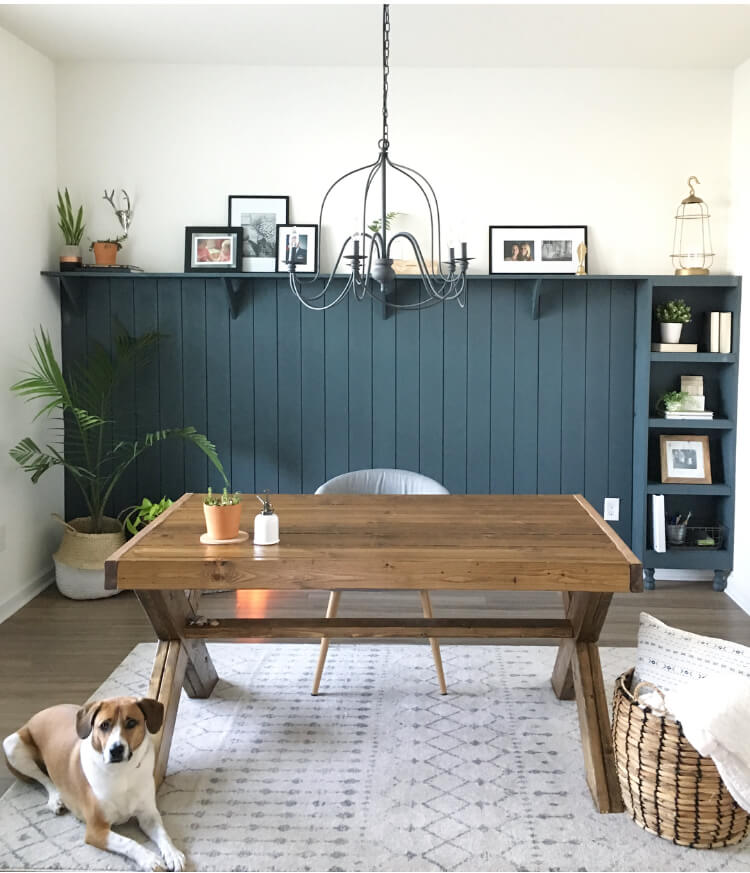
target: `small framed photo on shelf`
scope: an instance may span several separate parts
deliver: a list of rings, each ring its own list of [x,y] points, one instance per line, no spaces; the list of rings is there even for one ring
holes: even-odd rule
[[[669,435],[661,434],[660,438],[661,460],[661,479],[662,483],[712,484],[709,445],[708,435]]]
[[[547,273],[575,274],[580,266],[587,272],[587,256],[584,248],[583,259],[579,260],[578,249],[581,244],[587,246],[587,226],[489,226],[489,274],[516,273],[524,274]]]
[[[233,227],[185,227],[185,272],[216,271],[237,272],[241,271],[241,230]]]
[[[276,229],[277,272],[287,272],[290,263],[295,264],[295,271],[301,273],[315,273],[318,267],[317,260],[317,247],[318,225],[293,225],[279,224]]]
[[[280,224],[286,225],[289,220],[289,197],[278,195],[228,195],[228,225],[242,228],[242,259],[241,268],[243,272],[277,272],[276,226]]]

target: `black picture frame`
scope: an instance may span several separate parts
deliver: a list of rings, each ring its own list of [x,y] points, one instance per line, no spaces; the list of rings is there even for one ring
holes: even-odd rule
[[[489,227],[489,273],[529,275],[552,273],[562,275],[576,275],[579,264],[577,248],[581,241],[588,249],[587,234],[587,225],[532,225],[502,226],[494,225]],[[514,257],[512,249],[527,246],[530,257]],[[584,272],[588,269],[588,251],[583,260]]]
[[[242,264],[242,236],[240,228],[228,226],[204,226],[186,226],[185,231],[185,272],[241,272]],[[208,247],[209,255],[207,259],[199,259],[198,247],[200,238],[211,240],[230,240],[230,261],[222,260],[224,245],[219,250],[219,255],[215,260],[211,253],[217,250],[216,246]]]
[[[298,252],[295,261],[295,273],[318,273],[318,240],[319,226],[315,224],[279,224],[276,228],[276,268],[277,272],[288,272],[287,254],[287,242],[285,238],[295,230],[300,238],[306,237],[306,244],[304,248],[304,254]]]
[[[241,227],[243,231],[241,268],[243,272],[276,272],[276,225],[289,223],[289,195],[262,195],[252,194],[250,195],[228,195],[228,224],[233,227]],[[256,215],[259,219],[251,225],[242,224],[243,215]],[[258,243],[262,244],[260,252],[252,250]],[[255,240],[250,239],[251,230],[257,235]]]

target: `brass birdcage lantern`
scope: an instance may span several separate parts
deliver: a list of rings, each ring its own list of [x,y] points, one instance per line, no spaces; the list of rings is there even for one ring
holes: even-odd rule
[[[675,267],[675,275],[705,275],[709,273],[709,268],[713,263],[713,255],[709,220],[710,216],[707,205],[702,199],[695,194],[693,183],[700,184],[696,176],[692,176],[688,178],[689,194],[678,207],[675,219],[672,260]]]

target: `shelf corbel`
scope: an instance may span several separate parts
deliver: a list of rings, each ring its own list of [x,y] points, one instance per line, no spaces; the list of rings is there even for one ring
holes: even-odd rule
[[[224,284],[228,303],[232,319],[236,319],[240,312],[246,296],[249,293],[247,284],[249,280],[245,278],[228,277],[224,277]]]

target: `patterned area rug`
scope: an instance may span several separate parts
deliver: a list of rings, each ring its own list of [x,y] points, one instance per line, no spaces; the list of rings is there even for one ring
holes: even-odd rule
[[[594,809],[584,778],[575,702],[557,701],[548,682],[556,650],[552,647],[443,646],[449,696],[438,694],[429,646],[332,645],[319,698],[308,694],[318,650],[314,645],[210,645],[221,680],[210,700],[182,699],[167,778],[158,795],[166,826],[194,870],[338,871],[657,870],[750,870],[750,845],[710,851],[683,849],[640,830],[626,815],[598,815]],[[0,801],[0,869],[133,869],[127,860],[83,845],[83,826],[69,814],[55,818],[46,808],[43,790],[16,782]],[[139,644],[94,696],[143,693],[149,679],[154,645]],[[633,649],[606,649],[601,653],[608,685],[635,661]],[[122,831],[145,843],[138,829],[127,825]]]

